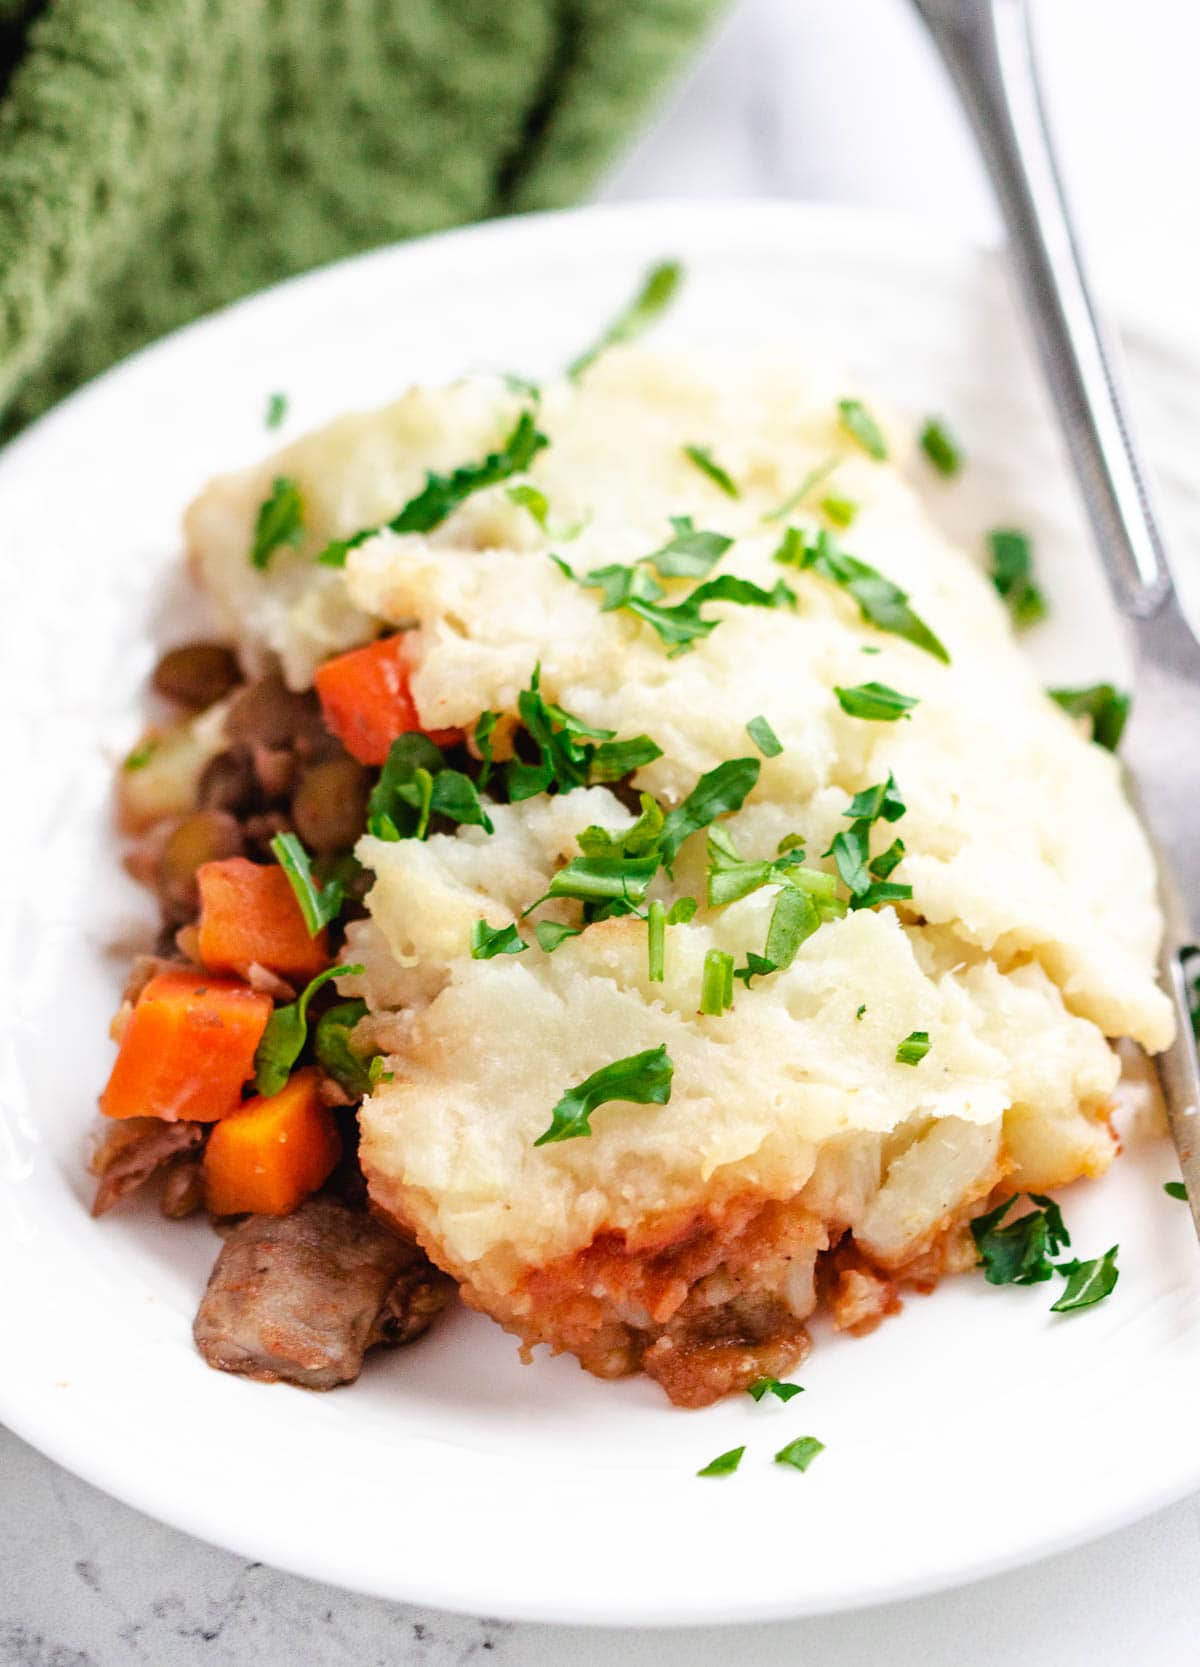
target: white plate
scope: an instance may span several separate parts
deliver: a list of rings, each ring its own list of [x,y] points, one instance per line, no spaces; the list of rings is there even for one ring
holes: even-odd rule
[[[551,1621],[678,1623],[781,1617],[859,1605],[946,1585],[1026,1560],[1128,1520],[1200,1484],[1194,1413],[1200,1389],[1200,1268],[1186,1210],[1160,1190],[1175,1168],[1165,1142],[1135,1138],[1109,1178],[1068,1198],[1068,1220],[1084,1256],[1121,1240],[1121,1281],[1111,1301],[1082,1315],[1052,1318],[1045,1290],[990,1289],[974,1277],[953,1280],[863,1341],[819,1333],[800,1400],[755,1406],[744,1396],[699,1414],[674,1411],[646,1379],[600,1384],[566,1358],[520,1367],[514,1342],[482,1318],[460,1311],[417,1348],[372,1359],[358,1386],[320,1397],[209,1372],[192,1350],[189,1325],[217,1244],[204,1223],[168,1224],[135,1207],[92,1223],[82,1154],[111,1049],[104,1033],[131,938],[149,923],[149,905],[121,875],[108,821],[111,763],[131,743],[168,600],[179,623],[178,514],[204,477],[265,450],[264,401],[278,387],[291,395],[287,436],[348,406],[385,400],[409,382],[487,365],[538,374],[566,361],[660,255],[682,256],[690,281],[661,335],[674,342],[812,344],[916,412],[948,412],[974,458],[964,486],[931,485],[938,513],[973,536],[1000,520],[1034,529],[1057,618],[1030,645],[1061,682],[1121,671],[1124,665],[1010,308],[992,259],[874,217],[777,205],[643,205],[496,224],[368,256],[291,283],[177,334],[78,393],[0,458],[1,726],[9,792],[0,933],[0,982],[5,990],[0,1087],[0,1417],[83,1477],[172,1524],[273,1564],[377,1594],[470,1611]],[[1184,532],[1200,523],[1186,484],[1200,424],[1200,376],[1145,344],[1135,354],[1151,438]],[[772,1464],[772,1452],[798,1434],[817,1434],[828,1449],[805,1476]],[[697,1466],[742,1441],[748,1455],[735,1478],[696,1480]]]

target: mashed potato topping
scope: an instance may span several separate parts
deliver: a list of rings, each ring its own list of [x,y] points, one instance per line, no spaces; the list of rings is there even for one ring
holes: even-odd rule
[[[1116,764],[1044,695],[986,578],[936,530],[900,467],[871,457],[838,426],[836,389],[792,369],[703,364],[616,349],[576,383],[545,389],[536,420],[550,442],[521,479],[543,496],[511,494],[511,480],[475,494],[430,533],[377,533],[350,551],[344,569],[313,563],[327,541],[385,521],[426,479],[498,447],[527,400],[489,378],[411,394],[381,413],[345,418],[258,468],[213,484],[188,515],[192,559],[251,661],[278,656],[293,687],[307,687],[320,660],[392,628],[407,628],[413,696],[425,730],[472,730],[482,711],[498,712],[497,757],[511,749],[512,718],[538,664],[543,696],[592,726],[656,741],[663,754],[623,786],[595,786],[489,807],[495,833],[474,826],[391,843],[365,836],[356,854],[375,877],[367,920],[350,927],[348,948],[367,970],[339,987],[367,998],[393,1074],[362,1107],[362,1157],[377,1207],[412,1231],[473,1300],[531,1341],[573,1348],[593,1371],[647,1367],[680,1399],[697,1398],[678,1377],[680,1351],[786,1344],[814,1304],[817,1258],[841,1241],[841,1295],[945,1247],[997,1184],[1040,1189],[1106,1168],[1114,1147],[1107,1120],[1119,1068],[1109,1037],[1164,1047],[1173,1023],[1153,971],[1160,929],[1149,850],[1121,791]],[[636,788],[672,808],[722,761],[758,756],[745,725],[762,714],[780,740],[743,807],[720,824],[748,860],[773,859],[782,840],[801,835],[809,865],[834,870],[827,853],[855,794],[893,775],[905,813],[874,832],[874,854],[899,836],[905,852],[893,876],[913,897],[825,921],[786,968],[737,987],[730,1011],[698,1012],[705,953],[761,954],[779,886],[770,884],[720,909],[705,905],[705,834],[693,835],[649,897],[698,899],[695,918],[667,929],[663,982],[650,982],[645,921],[634,916],[598,922],[546,954],[529,930],[538,919],[580,925],[580,903],[554,899],[524,922],[525,953],[477,961],[469,951],[473,923],[504,927],[543,894],[586,826],[631,827]],[[666,544],[678,516],[734,540],[713,572],[795,591],[796,607],[708,602],[712,633],[675,657],[648,624],[566,575],[637,560]],[[812,534],[827,491],[858,506],[843,547],[902,587],[950,661],[868,623],[843,587],[773,559],[788,525]],[[588,1138],[535,1147],[561,1094],[610,1061],[664,1044],[675,1067],[669,1104],[600,1106]],[[245,559],[258,506],[280,473],[298,480],[308,507],[304,542],[257,572]],[[888,723],[848,715],[835,691],[872,680],[917,700],[910,716]],[[732,498],[683,454],[688,443],[711,448],[740,491]],[[929,1052],[914,1066],[896,1058],[910,1033],[929,1033]],[[834,468],[783,516],[773,514],[814,470]],[[666,580],[669,603],[692,586]],[[873,1273],[844,1261],[850,1244]]]

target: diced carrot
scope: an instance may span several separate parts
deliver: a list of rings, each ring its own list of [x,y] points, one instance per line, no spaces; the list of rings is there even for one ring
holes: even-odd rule
[[[253,1075],[255,1052],[272,1010],[272,999],[237,981],[210,977],[200,970],[174,969],[158,973],[145,985],[128,1020],[112,1072],[100,1100],[100,1111],[112,1118],[150,1116],[172,1121],[213,1122],[223,1117],[240,1105],[242,1085]]]
[[[209,1209],[214,1215],[251,1214],[287,1215],[323,1183],[341,1156],[341,1143],[333,1116],[319,1094],[320,1072],[309,1067],[294,1074],[283,1089],[270,1097],[254,1097],[216,1126],[209,1140],[204,1159],[205,1197]]]
[[[203,864],[197,870],[201,907],[198,936],[199,956],[206,969],[216,972],[234,972],[246,978],[254,962],[291,982],[305,982],[329,964],[326,930],[311,937],[287,874],[279,866],[255,864],[244,858],[235,857]]]
[[[423,729],[410,688],[410,671],[403,634],[395,634],[327,661],[318,667],[313,678],[326,724],[360,763],[380,766],[386,761],[391,743],[401,734]],[[427,731],[436,746],[452,745],[463,737],[460,729]]]

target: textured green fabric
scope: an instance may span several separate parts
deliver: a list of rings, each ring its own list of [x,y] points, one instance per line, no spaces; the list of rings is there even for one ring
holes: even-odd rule
[[[0,405],[10,429],[113,360],[192,316],[299,270],[374,245],[499,213],[570,203],[587,186],[719,4],[719,0],[0,0]]]

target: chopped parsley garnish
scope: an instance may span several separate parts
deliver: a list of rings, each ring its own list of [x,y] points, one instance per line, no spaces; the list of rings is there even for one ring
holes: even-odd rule
[[[1130,712],[1131,697],[1107,683],[1085,687],[1048,689],[1047,694],[1072,717],[1087,717],[1091,723],[1092,741],[1111,752],[1116,752]]]
[[[896,1063],[912,1066],[918,1065],[930,1051],[929,1033],[925,1031],[914,1031],[898,1044],[895,1057]]]
[[[793,1383],[779,1380],[771,1376],[765,1376],[757,1379],[747,1387],[746,1392],[757,1402],[761,1402],[768,1393],[785,1403],[803,1391],[803,1386]]]
[[[684,455],[723,493],[730,498],[736,499],[740,497],[740,490],[730,475],[715,459],[710,449],[694,444],[689,444],[682,447]]]
[[[675,536],[665,545],[631,565],[611,564],[579,575],[559,556],[550,557],[564,576],[586,588],[601,591],[601,613],[624,609],[651,626],[674,654],[685,652],[695,641],[707,637],[720,621],[705,618],[700,610],[705,602],[725,602],[767,607],[795,606],[796,598],[790,587],[780,581],[769,591],[747,579],[728,574],[706,580],[676,604],[664,604],[665,589],[650,573],[651,568],[662,578],[704,577],[734,541],[723,534],[696,529],[690,517],[671,517]]]
[[[699,1012],[711,1016],[720,1015],[733,1005],[733,983],[734,959],[732,954],[711,947],[706,953],[703,966]]]
[[[632,300],[608,326],[595,344],[577,357],[568,367],[566,374],[571,381],[577,380],[602,352],[612,346],[629,341],[645,331],[665,309],[673,298],[682,279],[682,266],[676,260],[656,264],[647,274],[639,290]]]
[[[304,534],[304,515],[303,502],[297,482],[290,477],[280,476],[274,479],[270,495],[263,501],[258,510],[250,553],[251,564],[259,571],[265,570],[276,550],[283,546],[297,547],[302,541]]]
[[[647,890],[659,867],[658,853],[643,856],[582,856],[572,859],[554,874],[545,898],[567,897],[587,902],[606,902],[614,900],[635,904],[644,902]]]
[[[481,768],[477,780],[477,786],[482,789],[489,781],[494,761],[493,752],[493,736],[500,714],[486,709],[478,717],[474,730],[474,738],[481,762]]]
[[[277,834],[270,842],[270,848],[287,876],[297,900],[310,935],[314,937],[337,916],[344,900],[344,886],[339,878],[331,878],[321,887],[314,878],[309,857],[301,841],[293,832]]]
[[[659,900],[649,902],[647,913],[648,943],[648,979],[652,982],[663,982],[665,975],[665,927],[689,922],[697,911],[696,899],[686,896],[676,900],[668,910]]]
[[[123,768],[128,771],[140,770],[149,764],[156,751],[156,742],[152,739],[146,739],[133,748],[126,756],[123,762]]]
[[[535,1142],[535,1146],[591,1135],[590,1116],[600,1105],[615,1101],[660,1105],[670,1101],[674,1066],[663,1044],[655,1048],[613,1062],[599,1069],[563,1095],[553,1109],[551,1124]]]
[[[1085,1261],[1059,1265],[1055,1270],[1067,1276],[1067,1286],[1060,1298],[1051,1306],[1051,1312],[1068,1312],[1090,1306],[1108,1296],[1116,1285],[1119,1275],[1116,1262],[1119,1246],[1113,1245],[1102,1257]]]
[[[552,953],[568,938],[580,935],[581,929],[553,921],[544,921],[536,924],[534,930],[539,945],[545,953]]]
[[[1119,1279],[1116,1259],[1119,1247],[1114,1245],[1102,1257],[1083,1261],[1055,1262],[1050,1259],[1071,1244],[1058,1204],[1045,1195],[1029,1194],[1033,1209],[1002,1226],[1003,1220],[1017,1200],[1016,1194],[970,1224],[987,1282],[997,1285],[1009,1284],[1030,1285],[1045,1282],[1057,1273],[1067,1279],[1066,1287],[1050,1312],[1067,1312],[1090,1306],[1110,1294]]]
[[[696,785],[683,801],[665,816],[660,843],[662,863],[669,873],[684,842],[690,835],[707,827],[719,816],[738,811],[757,782],[761,767],[758,758],[747,757],[726,761],[702,775]]]
[[[867,1007],[865,1003],[859,1006],[856,1011],[855,1016],[856,1021],[859,1021],[863,1018],[867,1011]]]
[[[1171,1181],[1164,1184],[1163,1190],[1171,1198],[1180,1201],[1188,1201],[1188,1193],[1186,1184],[1181,1181]]]
[[[852,525],[857,516],[859,506],[852,500],[831,494],[820,500],[819,509],[833,525],[844,530]]]
[[[397,533],[424,533],[436,528],[471,495],[527,470],[538,452],[548,444],[547,437],[538,430],[532,413],[528,410],[522,412],[502,446],[479,462],[460,466],[447,476],[428,472],[424,488],[383,525],[362,529],[345,539],[332,541],[316,559],[323,565],[343,567],[348,552],[385,528]]]
[[[795,491],[777,506],[762,517],[763,521],[770,522],[781,520],[798,508],[817,486],[830,476],[839,466],[839,458],[831,458],[809,471]],[[790,534],[796,529],[789,529]]]
[[[888,454],[885,438],[879,426],[864,404],[859,399],[843,399],[837,402],[841,427],[853,439],[876,461],[885,461]]]
[[[1032,543],[1027,534],[1011,529],[996,529],[986,536],[991,559],[990,576],[996,591],[1006,603],[1016,629],[1024,630],[1045,618],[1048,610],[1044,597],[1034,578]]]
[[[529,483],[521,483],[507,488],[506,494],[509,500],[519,507],[526,509],[541,529],[546,531],[549,512],[549,504],[544,492]]]
[[[446,767],[442,753],[427,736],[413,730],[396,738],[368,800],[367,831],[374,836],[392,843],[407,838],[425,839],[434,814],[464,826],[480,826],[489,835],[495,829],[480,799],[476,785],[466,774]]]
[[[908,717],[910,710],[919,703],[917,698],[904,695],[884,684],[873,681],[848,688],[837,686],[834,691],[842,710],[850,716],[867,720],[889,722]]]
[[[535,666],[529,687],[518,696],[518,712],[523,725],[539,755],[537,764],[529,764],[516,757],[507,765],[506,780],[510,801],[521,802],[553,787],[565,792],[587,784],[589,780],[614,781],[661,756],[661,749],[645,734],[622,742],[614,739],[615,731],[592,727],[557,705],[546,701],[540,690],[540,666]],[[476,738],[483,752],[477,725]]]
[[[920,434],[920,447],[935,469],[946,478],[957,476],[963,467],[963,454],[944,421],[937,418],[929,418]]]
[[[801,535],[786,536],[773,558],[777,562],[811,571],[844,589],[858,605],[862,617],[876,628],[899,636],[945,663],[951,660],[947,650],[930,628],[909,606],[908,594],[872,567],[841,550],[832,534],[822,528],[813,544],[807,544]]]
[[[698,1477],[730,1475],[737,1470],[745,1451],[746,1446],[742,1445],[723,1453],[715,1458],[697,1472]]]
[[[806,1471],[814,1460],[825,1448],[824,1444],[816,1438],[809,1436],[796,1438],[775,1454],[774,1463],[787,1465],[801,1472]]]
[[[294,1002],[274,1009],[261,1036],[254,1057],[254,1088],[259,1095],[269,1096],[278,1093],[286,1084],[292,1067],[301,1054],[308,1037],[307,1011],[310,1000],[317,990],[331,980],[341,976],[360,975],[366,970],[361,964],[347,964],[326,969],[313,978]]]
[[[520,936],[514,922],[495,929],[483,919],[477,919],[472,925],[470,939],[470,951],[472,959],[487,960],[500,955],[515,955],[523,952],[529,947]]]
[[[383,1073],[383,1057],[377,1054],[365,1059],[350,1047],[349,1036],[368,1011],[365,1001],[356,998],[337,1003],[326,1010],[317,1021],[314,1039],[314,1052],[319,1065],[355,1100],[363,1098],[381,1080],[390,1080],[390,1073]]]
[[[834,857],[839,875],[851,894],[851,910],[874,907],[882,903],[911,900],[912,887],[893,882],[888,878],[904,855],[903,841],[896,840],[888,850],[872,860],[869,853],[871,828],[879,819],[892,824],[905,814],[905,805],[899,797],[893,775],[889,774],[887,780],[857,793],[844,815],[851,819],[851,828],[837,834],[826,854]]]
[[[754,743],[764,757],[772,758],[781,754],[783,750],[782,745],[767,719],[761,715],[749,720],[746,726],[747,732]]]
[[[272,430],[278,429],[284,421],[287,413],[288,403],[287,396],[281,392],[274,392],[269,396],[264,420],[267,429]]]
[[[763,958],[773,970],[783,970],[790,966],[804,941],[816,932],[824,918],[821,908],[810,894],[789,883],[783,886],[777,896],[768,927]]]
[[[1000,1225],[1019,1197],[1014,1195],[970,1224],[987,1282],[995,1285],[1040,1283],[1050,1278],[1055,1268],[1049,1259],[1071,1243],[1059,1206],[1047,1196],[1030,1194],[1029,1199],[1037,1207],[1004,1226]]]

